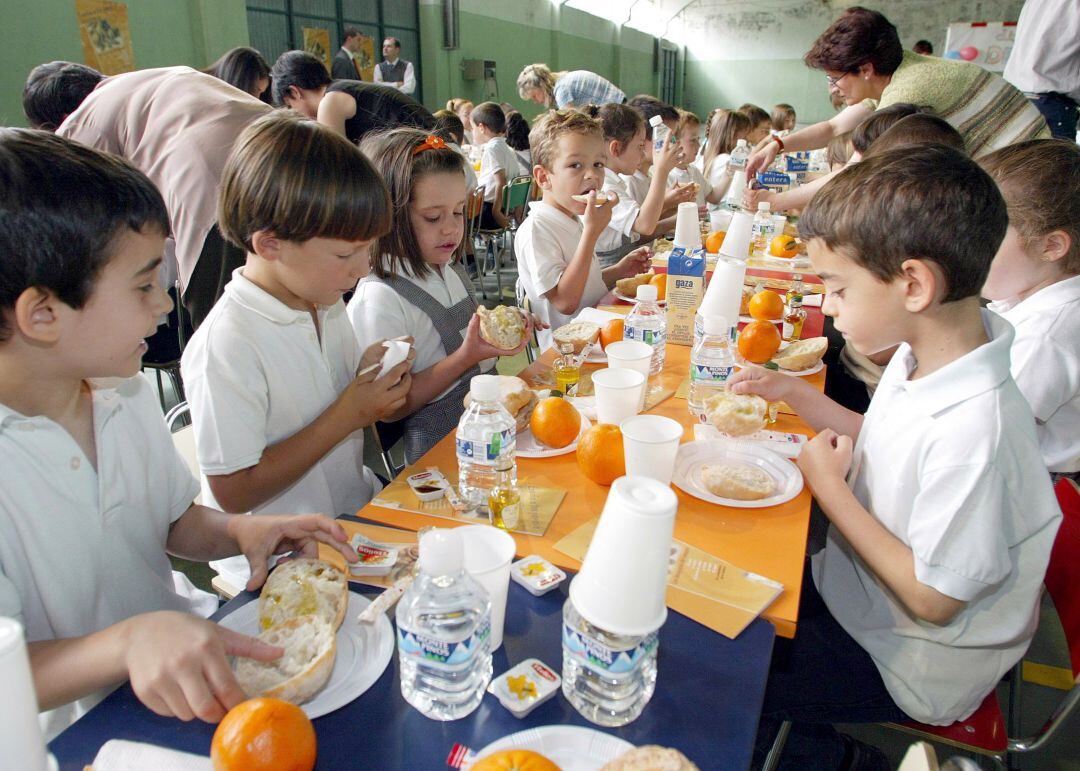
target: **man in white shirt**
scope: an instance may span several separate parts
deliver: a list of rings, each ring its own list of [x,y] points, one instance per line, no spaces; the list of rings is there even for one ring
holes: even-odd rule
[[[393,37],[388,37],[383,41],[382,50],[384,60],[377,65],[374,71],[374,82],[391,86],[407,94],[414,94],[416,85],[413,63],[399,58],[401,46],[400,41]]]

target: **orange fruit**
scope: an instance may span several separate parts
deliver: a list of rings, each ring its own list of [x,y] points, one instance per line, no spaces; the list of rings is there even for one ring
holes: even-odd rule
[[[550,396],[539,401],[532,412],[530,419],[530,427],[535,438],[543,444],[553,448],[566,447],[576,439],[580,431],[581,417],[575,408],[565,399],[560,396]]]
[[[622,433],[617,425],[599,423],[589,428],[579,439],[576,452],[579,468],[588,479],[602,485],[609,485],[619,477],[625,475],[625,465]]]
[[[753,295],[749,301],[748,306],[749,315],[757,320],[776,320],[782,317],[784,309],[783,299],[776,293],[769,290],[762,290]]]
[[[738,351],[746,361],[758,364],[763,364],[771,359],[779,349],[781,344],[781,335],[775,324],[768,321],[760,320],[748,324],[740,331],[737,344]]]
[[[624,320],[620,318],[618,319],[613,319],[609,321],[601,327],[600,338],[600,343],[602,348],[606,348],[609,343],[620,341],[624,339]]]
[[[559,771],[559,767],[543,755],[529,750],[513,749],[494,753],[473,763],[469,768],[473,771]]]
[[[268,698],[256,698],[242,702],[231,709],[218,726],[212,738],[211,759],[215,771],[312,771],[316,758],[316,736],[311,721],[298,706],[278,699]]]
[[[784,258],[791,258],[795,257],[799,250],[799,245],[795,238],[789,235],[781,234],[774,237],[770,244],[769,253],[774,256]]]
[[[657,288],[657,297],[658,301],[664,301],[666,298],[667,274],[665,273],[655,275],[650,279],[649,283]]]
[[[717,254],[719,251],[723,243],[726,236],[726,231],[718,230],[709,234],[705,242],[705,249],[708,254]]]

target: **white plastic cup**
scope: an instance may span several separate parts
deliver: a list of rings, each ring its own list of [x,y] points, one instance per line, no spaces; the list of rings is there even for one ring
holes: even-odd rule
[[[674,245],[678,247],[691,248],[701,247],[701,235],[698,217],[698,208],[696,202],[682,202],[677,207]]]
[[[729,228],[732,218],[733,212],[727,209],[714,209],[709,213],[710,225],[710,232],[725,231]]]
[[[642,392],[639,411],[644,411],[648,388],[648,382],[653,350],[651,346],[641,341],[635,340],[624,340],[611,343],[604,349],[608,360],[608,369],[631,369],[642,373],[647,380]]]
[[[579,573],[571,582],[569,595],[579,613],[592,624],[610,632],[621,635],[644,635],[657,629],[666,621],[667,611],[665,599],[669,559],[677,499],[671,488],[649,478],[625,476],[613,481],[598,524]]]
[[[464,548],[464,566],[469,575],[487,590],[491,604],[491,652],[497,649],[502,645],[508,588],[510,579],[510,566],[516,551],[516,544],[512,536],[504,531],[489,525],[469,525],[454,529],[461,535]]]
[[[717,315],[733,320],[738,318],[747,265],[745,261],[722,256],[717,261],[698,311],[702,316]]]
[[[778,214],[774,213],[772,216],[775,231],[775,235],[783,235],[787,222],[787,215],[782,213]]]
[[[752,232],[753,216],[750,212],[738,211],[733,214],[727,233],[719,251],[719,255],[728,257],[745,262],[748,258]]]
[[[728,190],[725,195],[725,200],[728,204],[737,208],[742,207],[744,200],[744,192],[748,183],[748,179],[745,168],[735,170],[731,181]]]
[[[623,421],[620,425],[623,438],[625,466],[627,475],[649,477],[670,486],[679,445],[684,433],[684,427],[677,421],[660,415],[637,415]]]
[[[592,381],[594,385],[597,418],[599,422],[618,425],[626,419],[638,414],[643,403],[647,377],[637,370],[622,368],[605,368],[593,373]]]
[[[38,704],[31,674],[23,627],[17,620],[0,616],[0,680],[3,684],[4,698],[0,700],[0,744],[6,757],[18,760],[19,768],[25,771],[44,771],[55,767],[46,755],[45,744],[38,719]]]

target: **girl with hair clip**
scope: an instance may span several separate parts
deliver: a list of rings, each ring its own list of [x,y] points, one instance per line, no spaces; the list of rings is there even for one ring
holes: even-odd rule
[[[641,164],[647,152],[644,121],[639,112],[626,105],[608,104],[601,107],[590,105],[582,111],[601,122],[608,159],[604,174],[603,191],[609,195],[614,194],[619,197],[613,208],[611,220],[597,241],[596,254],[602,268],[612,265],[635,248],[636,243],[642,239],[649,240],[673,227],[675,218],[661,219],[665,211],[675,208],[679,202],[694,199],[689,188],[666,188],[667,177],[678,161],[681,150],[677,142],[669,142],[660,152],[654,153],[654,173],[644,200],[639,205],[623,175],[632,175]]]
[[[346,310],[359,342],[412,335],[416,354],[412,382],[404,405],[385,420],[403,420],[406,459],[411,464],[456,427],[463,411],[471,377],[492,370],[498,356],[519,354],[532,332],[528,322],[521,344],[511,350],[498,349],[480,337],[480,322],[470,280],[457,259],[463,241],[466,187],[463,157],[440,138],[415,129],[401,128],[369,135],[360,147],[383,177],[389,191],[393,216],[391,231],[377,240],[372,249],[372,273],[360,281]]]
[[[752,128],[751,120],[742,112],[725,109],[718,109],[713,116],[709,129],[702,170],[704,176],[714,191],[720,191],[721,196],[727,193],[734,173],[727,167],[731,152],[736,146],[739,139],[747,139]]]

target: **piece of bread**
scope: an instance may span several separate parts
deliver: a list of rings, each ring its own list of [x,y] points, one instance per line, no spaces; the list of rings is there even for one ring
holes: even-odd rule
[[[769,497],[775,492],[776,486],[775,480],[762,468],[744,463],[725,463],[705,464],[700,471],[702,482],[709,492],[720,497],[738,500],[759,500]]]
[[[479,306],[476,312],[480,319],[480,337],[491,345],[502,350],[514,350],[525,340],[526,326],[525,319],[521,311],[513,307],[500,305],[490,310],[483,306]]]
[[[259,598],[259,611],[260,629],[265,630],[280,624],[289,619],[300,616],[315,615],[325,620],[334,631],[339,628],[344,618],[348,603],[348,580],[344,573],[328,562],[316,559],[302,558],[281,563],[271,572],[264,585]]]
[[[705,408],[709,422],[722,432],[731,436],[741,436],[751,434],[761,429],[765,424],[768,402],[759,396],[747,394],[737,394],[725,389],[706,399]]]
[[[500,390],[500,401],[509,414],[515,419],[519,433],[528,427],[532,411],[538,400],[536,394],[525,381],[518,377],[495,375],[499,382]],[[471,392],[464,397],[464,404],[467,409],[472,401]]]
[[[808,369],[816,365],[826,353],[828,342],[826,337],[816,337],[794,342],[777,353],[771,360],[780,368],[791,371],[800,371]]]
[[[749,303],[756,292],[754,287],[744,285],[742,288],[739,313],[741,316],[745,316],[749,315]]]
[[[598,340],[601,329],[600,325],[592,322],[576,321],[560,327],[553,332],[553,339],[557,350],[565,343],[570,343],[573,347],[575,353],[580,353],[587,346],[594,343]]]
[[[322,617],[311,615],[294,617],[260,633],[258,640],[286,649],[284,655],[274,661],[264,662],[238,656],[234,662],[234,669],[238,683],[249,698],[260,697],[278,698],[296,704],[301,704],[309,700],[324,687],[332,672],[336,653],[335,631]]]
[[[661,747],[656,745],[645,745],[629,751],[602,766],[600,771],[699,771],[698,767],[679,751],[674,749]]]
[[[635,298],[638,287],[649,283],[655,274],[652,270],[650,272],[638,274],[633,277],[618,279],[615,286],[616,291],[626,297]]]
[[[596,192],[596,206],[601,206],[610,200],[614,200],[618,195],[612,191],[606,192],[601,190]],[[588,194],[578,194],[570,196],[574,200],[583,203],[588,203]]]

